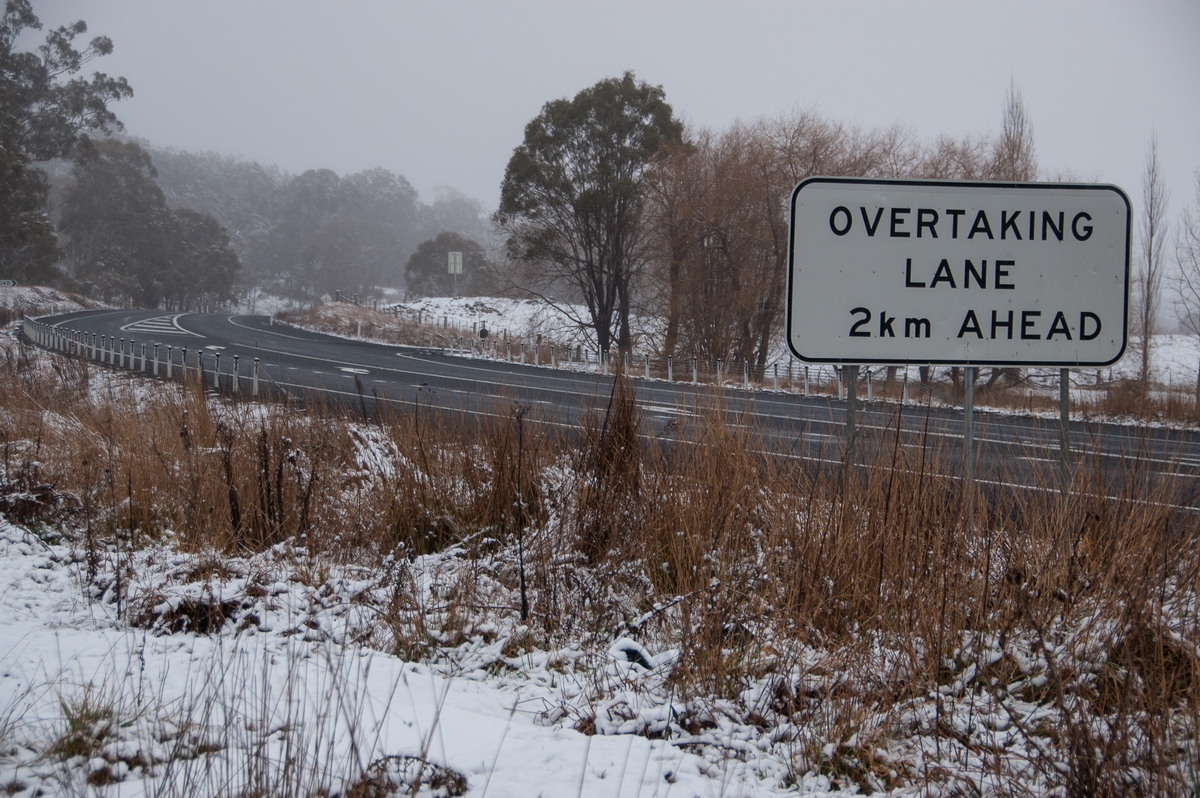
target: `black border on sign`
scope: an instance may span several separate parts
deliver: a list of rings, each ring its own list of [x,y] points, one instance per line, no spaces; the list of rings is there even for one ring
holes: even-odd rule
[[[1085,367],[1092,368],[1112,365],[1124,356],[1128,343],[1132,208],[1129,198],[1121,188],[1112,184],[1046,183],[1028,183],[1005,181],[972,181],[892,179],[817,176],[803,179],[791,193],[788,209],[788,232],[786,319],[786,336],[788,348],[796,358],[806,363],[842,365],[934,365],[976,367],[1055,367],[1066,368]],[[1021,190],[1078,189],[1111,191],[1121,199],[1126,209],[1125,223],[1123,315],[1121,347],[1114,358],[1101,362],[1075,362],[1016,360],[1003,361],[948,358],[942,359],[877,358],[866,361],[856,358],[815,358],[802,355],[793,345],[791,338],[793,310],[793,285],[796,269],[794,261],[796,229],[794,212],[797,196],[804,187],[816,183],[851,184],[882,186],[915,186],[1014,189]]]

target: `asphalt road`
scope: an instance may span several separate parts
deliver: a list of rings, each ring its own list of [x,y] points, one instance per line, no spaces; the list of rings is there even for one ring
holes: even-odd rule
[[[63,330],[71,330],[81,346],[101,335],[126,353],[121,359],[128,368],[145,345],[148,363],[135,365],[150,373],[156,343],[162,377],[169,357],[176,377],[184,358],[194,374],[199,352],[207,385],[215,381],[228,392],[236,359],[239,391],[248,393],[257,357],[260,393],[293,396],[309,402],[319,395],[371,413],[377,402],[395,406],[507,417],[520,406],[532,422],[575,429],[584,414],[605,409],[613,387],[613,376],[453,355],[444,351],[352,341],[271,323],[269,317],[121,310],[80,312],[40,320]],[[846,402],[829,398],[638,379],[633,381],[643,435],[668,443],[693,442],[701,417],[720,412],[729,423],[748,427],[753,446],[772,456],[790,458],[818,467],[842,463],[846,450]],[[1075,421],[1070,424],[1070,458],[1075,468],[1087,469],[1089,491],[1135,501],[1161,501],[1187,508],[1200,507],[1200,434],[1193,431]],[[932,467],[949,478],[962,479],[964,420],[962,411],[928,404],[858,403],[855,468],[866,469],[874,462],[914,469]],[[997,489],[1041,488],[1059,485],[1060,437],[1058,420],[976,412],[974,479]]]

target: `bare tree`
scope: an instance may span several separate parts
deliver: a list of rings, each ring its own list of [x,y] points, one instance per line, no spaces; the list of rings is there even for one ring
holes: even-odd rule
[[[696,208],[698,199],[703,195],[707,181],[701,173],[702,158],[693,156],[705,147],[712,134],[707,130],[684,129],[683,143],[666,147],[658,167],[652,171],[646,194],[648,217],[653,232],[648,238],[651,266],[647,273],[651,312],[664,319],[662,354],[666,357],[675,356],[679,345],[685,297],[684,285],[691,271],[698,228],[702,222]]]
[[[991,143],[988,139],[967,137],[961,140],[956,140],[943,135],[925,148],[911,173],[914,178],[930,179],[979,180],[984,178],[990,168],[988,161]]]
[[[988,172],[988,179],[1017,182],[1029,182],[1036,179],[1038,171],[1035,154],[1032,128],[1019,90],[1014,81],[1010,85],[1006,96],[1001,135],[995,144]],[[1008,367],[993,369],[984,387],[991,387],[1002,376],[1007,385],[1012,386],[1021,380],[1021,369]]]
[[[1176,313],[1184,329],[1200,338],[1200,169],[1194,175],[1194,189],[1193,204],[1183,210],[1175,238],[1177,273],[1174,278],[1176,293]],[[1196,406],[1200,411],[1200,369],[1198,369],[1196,388]]]
[[[1168,225],[1166,218],[1168,197],[1163,181],[1158,154],[1157,133],[1152,136],[1147,152],[1143,177],[1143,213],[1139,227],[1139,257],[1135,282],[1136,294],[1134,313],[1134,324],[1139,336],[1138,351],[1140,358],[1138,381],[1140,390],[1145,393],[1150,384],[1152,339],[1155,332],[1163,272],[1163,255]]]
[[[782,194],[787,190],[776,182],[771,148],[758,127],[737,123],[728,132],[694,131],[686,148],[676,148],[657,170],[649,201],[656,230],[660,301],[666,316],[665,354],[674,354],[678,350],[708,360],[752,361],[759,366],[766,362],[781,302],[786,233]]]
[[[1028,182],[1036,179],[1038,171],[1035,153],[1032,127],[1019,90],[1013,81],[1006,96],[1004,117],[1001,135],[995,144],[988,177],[993,180]]]
[[[692,131],[688,146],[675,148],[657,167],[650,202],[655,227],[658,304],[666,318],[664,352],[765,365],[779,342],[785,304],[788,229],[786,212],[788,197],[798,181],[815,174],[905,176],[918,166],[922,152],[910,130],[896,126],[879,131],[838,124],[809,111],[750,124],[736,123],[725,132]]]
[[[763,367],[778,343],[785,306],[788,196],[798,182],[813,175],[980,180],[1030,181],[1037,177],[1032,128],[1015,84],[1008,92],[1001,137],[943,138],[925,146],[904,126],[874,129],[843,124],[809,111],[748,124],[739,122],[726,131],[689,130],[685,145],[670,147],[651,169],[647,198],[653,306],[664,320],[663,354],[692,355],[707,359],[747,360]],[[995,369],[988,384],[1003,373]],[[928,368],[922,368],[922,380],[928,380]]]

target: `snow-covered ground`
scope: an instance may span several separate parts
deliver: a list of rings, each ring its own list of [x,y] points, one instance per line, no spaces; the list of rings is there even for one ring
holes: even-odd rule
[[[642,629],[655,617],[676,611],[673,603],[657,604],[639,615],[631,603],[621,611],[629,620],[608,638],[540,648],[517,617],[511,548],[480,557],[453,546],[433,555],[383,559],[372,566],[333,563],[309,554],[296,539],[246,557],[182,551],[168,538],[132,547],[47,527],[24,528],[0,519],[0,757],[0,789],[10,795],[183,796],[582,796],[588,798],[851,795],[878,790],[893,796],[1031,794],[1068,795],[1047,776],[1070,767],[1056,741],[1093,719],[1086,704],[1047,687],[1066,674],[1083,696],[1112,678],[1123,629],[1085,605],[1065,614],[1043,633],[965,634],[945,660],[943,681],[895,700],[879,696],[889,679],[905,682],[903,644],[869,634],[851,652],[759,645],[734,691],[700,698],[680,696],[669,678],[683,656]],[[1165,585],[1161,619],[1174,651],[1187,660],[1197,607],[1187,585]],[[366,426],[357,428],[359,477],[381,475],[398,463],[386,442]],[[1187,762],[1194,738],[1148,740],[1137,719],[1120,715],[1132,750],[1166,745]],[[487,612],[475,621],[453,618],[456,587],[466,581]],[[1096,715],[1097,736],[1111,719]]]
[[[41,314],[64,313],[94,307],[101,307],[100,303],[94,303],[80,297],[51,288],[36,286],[8,286],[0,288],[0,307],[12,313],[32,312]]]
[[[401,303],[389,303],[384,306],[405,318],[426,324],[473,332],[485,327],[494,339],[531,342],[546,341],[561,346],[595,348],[594,337],[581,327],[579,320],[586,317],[586,308],[567,306],[553,307],[537,300],[496,297],[428,297]]]
[[[225,563],[233,577],[171,586],[173,572],[199,567],[202,558],[156,549],[134,553],[126,571],[144,585],[132,591],[142,599],[122,608],[87,575],[88,562],[74,545],[48,543],[31,532],[0,521],[0,702],[0,788],[12,795],[238,795],[266,785],[269,795],[344,794],[373,762],[413,781],[425,761],[422,795],[513,796],[728,796],[781,794],[753,764],[731,761],[721,767],[672,743],[631,734],[585,735],[545,712],[558,692],[550,683],[565,678],[550,656],[502,656],[503,641],[477,653],[500,665],[494,678],[477,668],[459,679],[352,643],[353,630],[373,608],[355,597],[377,585],[377,574],[339,572],[319,585],[306,584],[281,555]],[[601,677],[635,686],[653,675],[615,647]],[[232,604],[224,626],[209,618],[200,632],[185,629],[205,617],[198,608]],[[436,789],[438,778],[452,782],[456,773],[465,780],[463,792]],[[70,735],[78,733],[81,755],[69,756]],[[118,579],[118,564],[100,579]],[[564,662],[582,654],[566,650]],[[141,614],[141,627],[128,621]]]

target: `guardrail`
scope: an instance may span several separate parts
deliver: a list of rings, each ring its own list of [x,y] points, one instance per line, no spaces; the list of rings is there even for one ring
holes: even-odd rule
[[[678,358],[626,353],[618,359],[605,352],[578,346],[562,346],[544,342],[528,342],[513,338],[479,339],[476,335],[430,335],[428,347],[454,354],[552,368],[580,369],[598,373],[624,373],[629,376],[695,384],[712,384],[748,390],[769,390],[809,396],[827,396],[846,399],[845,370],[831,366],[808,366],[792,360],[758,366],[747,361],[706,360],[692,356]],[[936,400],[952,406],[960,403],[955,397],[932,384],[911,381],[907,370],[900,368],[894,379],[887,379],[888,366],[860,368],[858,398],[869,402],[884,399],[905,404]]]
[[[255,357],[243,367],[239,354],[228,355],[222,367],[222,353],[182,347],[157,343],[141,342],[116,336],[108,336],[46,323],[26,317],[22,321],[20,334],[36,346],[92,362],[158,377],[186,379],[190,376],[199,379],[203,386],[235,393],[246,392],[253,397],[259,396],[264,378],[260,358]]]
[[[696,357],[666,358],[624,354],[618,361],[606,352],[554,345],[451,335],[443,337],[439,349],[448,353],[553,368],[579,369],[606,374],[621,372],[631,376],[695,384],[709,384],[746,389],[761,389],[810,396],[846,397],[847,390],[842,370],[824,366],[812,367],[791,361],[759,367],[747,362],[706,361]],[[237,353],[223,357],[221,353],[82,331],[25,317],[22,322],[22,335],[37,346],[100,364],[169,379],[195,377],[206,387],[259,397],[266,377],[259,357],[244,364]],[[881,386],[870,368],[861,370],[859,398],[871,402],[878,398],[908,404],[913,400],[912,393],[920,393],[919,401],[937,400],[956,405],[954,398],[930,385],[909,382],[907,371],[894,381],[886,381]]]

